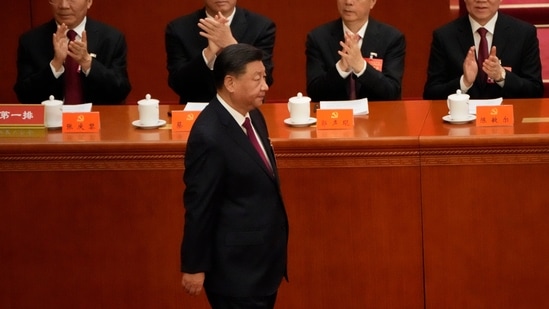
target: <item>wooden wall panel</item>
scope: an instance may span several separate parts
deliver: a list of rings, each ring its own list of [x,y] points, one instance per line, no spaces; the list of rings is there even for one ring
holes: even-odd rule
[[[191,12],[203,5],[203,0],[170,1],[166,0],[151,1],[141,0],[96,0],[89,12],[90,17],[101,20],[116,27],[125,33],[128,41],[128,68],[133,89],[126,102],[133,104],[148,92],[163,103],[173,103],[178,101],[178,97],[167,85],[166,56],[164,46],[164,30],[167,23],[178,16]],[[283,101],[300,91],[305,92],[305,41],[307,32],[318,25],[338,17],[336,0],[307,0],[270,2],[249,0],[239,0],[239,5],[268,16],[274,20],[278,28],[274,55],[275,67],[274,76],[275,82],[268,95],[268,101]],[[371,13],[372,17],[396,26],[406,35],[407,45],[406,66],[403,85],[403,98],[420,98],[426,75],[426,68],[432,30],[450,19],[451,15],[448,1],[419,0],[414,2],[403,0],[379,0]],[[51,19],[50,8],[46,1],[31,1],[31,13],[28,12],[29,3],[20,4],[17,0],[10,0],[20,8],[15,12],[5,12],[12,16],[16,16],[19,22],[26,21],[28,26],[20,25],[13,27],[8,36],[2,38],[10,53],[0,58],[0,64],[11,67],[0,76],[0,102],[12,102],[16,99],[12,89],[15,78],[15,53],[18,35],[29,28],[27,19],[31,18],[33,27]],[[12,26],[10,19],[2,18],[1,23],[7,23]]]
[[[0,103],[11,102],[16,102],[16,97],[13,88],[16,76],[16,62],[17,43],[20,33],[31,28],[30,19],[30,8],[29,1],[13,0],[2,0],[2,9],[0,9],[0,26],[2,30],[0,37]]]

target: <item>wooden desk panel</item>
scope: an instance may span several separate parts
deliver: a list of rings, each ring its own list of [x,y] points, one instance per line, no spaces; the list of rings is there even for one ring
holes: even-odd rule
[[[9,308],[98,308],[207,308],[204,295],[190,298],[180,288],[179,257],[183,210],[181,203],[183,162],[186,133],[173,135],[169,130],[137,130],[130,123],[137,118],[137,106],[93,107],[101,113],[102,131],[94,135],[69,135],[50,131],[36,137],[0,138],[0,163],[3,204],[0,208],[0,244],[3,248],[0,266],[0,305]],[[291,128],[282,123],[288,116],[286,104],[268,104],[262,107],[267,119],[280,170],[282,188],[290,220],[290,283],[281,286],[277,308],[423,308],[420,189],[418,136],[429,108],[428,102],[384,102],[371,105],[371,115],[357,117],[357,126],[351,131],[317,131],[313,128]],[[162,116],[171,107],[161,106]]]
[[[183,210],[181,204],[181,171],[173,170],[121,171],[107,170],[3,172],[0,181],[3,199],[0,209],[0,242],[3,248],[1,253],[0,304],[3,308],[181,308],[178,247],[180,242]]]
[[[547,188],[547,176],[549,172],[549,127],[547,123],[523,123],[523,119],[533,117],[549,117],[548,100],[506,100],[504,104],[514,104],[515,122],[514,127],[479,128],[473,124],[451,125],[442,122],[441,118],[447,111],[444,102],[434,102],[420,138],[425,271],[426,308],[549,308],[549,301],[545,294],[549,276],[549,233],[546,223],[549,212],[549,192]]]
[[[262,107],[267,119],[280,170],[282,189],[290,219],[290,284],[282,283],[277,308],[424,308],[455,308],[543,308],[549,306],[545,293],[549,271],[549,233],[545,226],[549,202],[545,179],[549,172],[549,122],[525,123],[524,118],[549,117],[549,100],[506,100],[505,104],[514,104],[516,124],[512,127],[478,128],[474,124],[452,125],[441,122],[446,109],[444,101],[388,102],[371,104],[371,115],[357,117],[357,127],[348,131],[318,131],[313,128],[290,128],[282,123],[288,116],[285,104],[269,104]],[[0,220],[0,273],[0,306],[8,308],[97,308],[152,308],[207,308],[204,296],[196,298],[185,295],[179,286],[179,254],[183,209],[181,204],[183,161],[186,133],[174,135],[168,130],[137,130],[130,125],[137,115],[136,106],[101,107],[103,130],[97,135],[64,135],[58,132],[46,132],[36,137],[0,138],[0,187],[2,191]]]

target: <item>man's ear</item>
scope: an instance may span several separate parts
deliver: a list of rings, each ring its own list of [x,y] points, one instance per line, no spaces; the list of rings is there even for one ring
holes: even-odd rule
[[[233,93],[235,88],[235,77],[230,75],[226,75],[224,79],[224,85],[227,90],[231,93]]]

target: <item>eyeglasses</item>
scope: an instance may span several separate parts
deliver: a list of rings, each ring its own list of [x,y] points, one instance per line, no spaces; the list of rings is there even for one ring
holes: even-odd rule
[[[58,5],[62,3],[63,1],[67,1],[68,4],[73,4],[78,0],[49,0],[49,4],[52,5]]]

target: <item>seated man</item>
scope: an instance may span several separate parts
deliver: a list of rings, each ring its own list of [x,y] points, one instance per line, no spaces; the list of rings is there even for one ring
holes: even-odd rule
[[[539,44],[536,32],[536,28],[532,25],[498,12],[501,0],[478,1],[474,0],[464,0],[469,15],[461,17],[434,31],[428,67],[427,78],[423,94],[424,99],[446,99],[448,95],[455,93],[459,89],[464,93],[469,94],[472,99],[541,97],[543,93]]]
[[[216,57],[226,46],[238,43],[245,43],[255,46],[263,51],[263,62],[267,72],[267,84],[272,86],[273,80],[272,74],[273,70],[272,57],[275,39],[276,25],[268,18],[236,6],[236,0],[221,1],[211,0],[205,0],[205,7],[194,12],[176,19],[168,24],[165,33],[165,46],[167,54],[167,68],[169,73],[168,84],[180,96],[180,103],[195,102],[208,102],[215,96],[216,92],[212,71]]]
[[[405,49],[406,45],[404,35],[393,27],[369,18],[369,12],[374,7],[376,0],[349,1],[343,0],[337,0],[337,5],[341,18],[322,25],[313,30],[308,34],[306,42],[307,74],[307,93],[314,102],[325,100],[339,100],[368,98],[368,100],[395,100],[401,98],[401,86],[404,67]]]
[[[56,99],[65,100],[64,104],[76,104],[90,102],[96,104],[118,104],[124,102],[131,89],[126,68],[126,42],[123,34],[114,28],[86,17],[87,11],[92,5],[93,0],[49,0],[55,18],[51,21],[25,33],[19,39],[17,62],[18,75],[14,89],[20,102],[25,103],[39,103],[53,95]],[[68,38],[74,36],[73,40]]]

